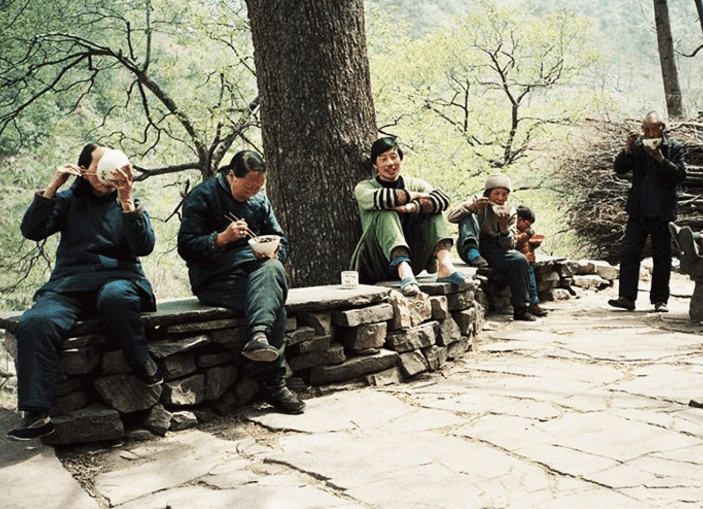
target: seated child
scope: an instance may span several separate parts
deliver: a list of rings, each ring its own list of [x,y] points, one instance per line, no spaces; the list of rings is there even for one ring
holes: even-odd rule
[[[532,237],[536,234],[532,229],[532,225],[535,221],[535,213],[528,207],[522,205],[517,207],[517,220],[516,249],[524,254],[529,263],[529,293],[530,305],[528,309],[529,313],[535,316],[542,317],[547,315],[547,311],[540,307],[533,265],[535,261],[535,249],[541,245],[543,237],[537,238]]]

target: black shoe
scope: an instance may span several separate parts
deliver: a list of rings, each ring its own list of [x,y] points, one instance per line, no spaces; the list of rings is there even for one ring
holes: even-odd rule
[[[610,299],[608,302],[609,305],[614,307],[626,309],[631,311],[635,310],[635,302],[621,296],[617,299]]]
[[[265,401],[287,414],[302,414],[306,406],[305,402],[295,393],[288,389],[284,381],[278,381],[270,385],[264,383],[264,391]]]
[[[153,359],[149,356],[145,365],[136,370],[136,374],[143,383],[149,387],[157,386],[163,383],[164,379],[159,367]]]
[[[48,413],[42,412],[28,412],[21,426],[8,432],[6,436],[11,440],[22,441],[26,441],[46,436],[51,434],[55,431],[55,427]]]
[[[514,320],[523,321],[536,321],[536,317],[529,312],[527,308],[520,308],[515,311],[513,317]]]
[[[488,267],[488,262],[483,257],[479,255],[479,256],[475,258],[470,260],[469,264],[473,267],[480,268]]]
[[[279,350],[269,344],[265,334],[261,332],[257,332],[252,337],[245,345],[242,351],[242,355],[251,360],[259,362],[273,362],[279,357]]]
[[[528,307],[528,312],[532,315],[536,316],[537,317],[543,317],[547,316],[548,312],[537,304],[532,306]]]

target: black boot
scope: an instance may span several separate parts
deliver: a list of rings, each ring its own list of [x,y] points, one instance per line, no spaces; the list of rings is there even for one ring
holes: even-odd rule
[[[285,413],[292,414],[298,414],[303,413],[306,405],[304,401],[295,393],[289,390],[284,379],[264,383],[263,392],[265,401]]]

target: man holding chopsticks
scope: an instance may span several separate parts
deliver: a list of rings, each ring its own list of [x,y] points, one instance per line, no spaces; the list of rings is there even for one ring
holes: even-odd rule
[[[230,164],[222,168],[215,177],[198,185],[184,200],[182,221],[178,237],[178,252],[187,263],[192,291],[203,304],[224,307],[244,314],[249,338],[241,353],[248,360],[247,369],[251,378],[262,383],[265,399],[278,409],[291,414],[302,413],[306,405],[299,396],[288,389],[285,380],[284,348],[285,306],[288,290],[288,280],[283,266],[289,251],[289,243],[275,216],[270,202],[262,190],[266,177],[266,167],[261,157],[253,151],[239,151],[233,158]],[[279,247],[270,254],[255,253],[247,242],[250,238],[272,235],[280,237]]]

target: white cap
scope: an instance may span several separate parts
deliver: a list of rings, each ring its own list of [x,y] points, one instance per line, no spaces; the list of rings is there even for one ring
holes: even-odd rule
[[[485,182],[484,190],[489,190],[497,188],[504,188],[511,192],[512,188],[511,182],[509,177],[503,174],[496,174],[489,177]]]

